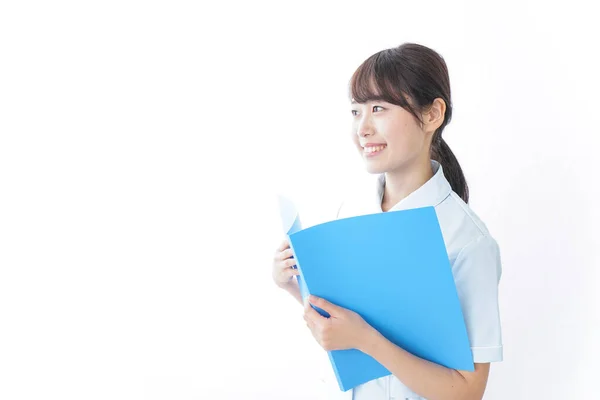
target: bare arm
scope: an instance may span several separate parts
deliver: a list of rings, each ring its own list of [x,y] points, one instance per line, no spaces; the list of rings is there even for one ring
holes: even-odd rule
[[[370,333],[368,338],[360,350],[374,358],[413,391],[430,400],[478,400],[482,399],[485,389],[489,372],[489,363],[476,363],[474,372],[451,369],[418,357],[408,352],[391,342],[374,329]]]

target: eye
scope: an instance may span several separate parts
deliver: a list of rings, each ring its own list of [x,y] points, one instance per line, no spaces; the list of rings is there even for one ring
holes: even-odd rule
[[[355,116],[357,115],[358,111],[356,110],[351,110],[352,115]],[[383,107],[379,106],[373,106],[373,109],[378,108],[376,107],[383,109]]]

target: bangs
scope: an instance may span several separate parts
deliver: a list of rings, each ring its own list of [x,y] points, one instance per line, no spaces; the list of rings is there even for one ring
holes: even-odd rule
[[[398,67],[397,60],[395,60],[389,49],[375,54],[370,57],[361,64],[352,76],[349,86],[349,100],[358,103],[365,103],[369,101],[382,100],[401,107],[416,115],[408,99],[413,97],[409,86],[403,73]]]

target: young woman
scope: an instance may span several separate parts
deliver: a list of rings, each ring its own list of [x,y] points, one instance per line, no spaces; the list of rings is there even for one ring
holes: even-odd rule
[[[458,161],[442,137],[443,128],[451,121],[452,107],[448,71],[444,59],[432,49],[416,44],[406,43],[398,47],[380,51],[363,62],[351,77],[350,86],[353,141],[369,172],[377,175],[371,192],[345,200],[338,211],[338,218],[430,206],[434,206],[440,223],[464,317],[472,351],[475,368],[473,372],[451,369],[415,356],[389,341],[354,312],[330,303],[326,299],[311,297],[306,301],[304,318],[311,332],[320,345],[327,351],[354,348],[370,355],[393,374],[366,383],[353,389],[351,397],[355,400],[412,399],[447,400],[462,399],[481,399],[484,394],[491,362],[502,361],[501,328],[498,301],[498,286],[501,274],[501,262],[499,248],[484,224],[468,206],[468,186]],[[276,251],[273,267],[273,278],[278,286],[286,290],[303,304],[294,275],[298,274],[289,244],[286,239]],[[332,316],[326,319],[313,309],[310,304],[324,309]]]

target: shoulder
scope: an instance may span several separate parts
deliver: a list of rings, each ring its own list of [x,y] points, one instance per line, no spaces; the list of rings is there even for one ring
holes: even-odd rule
[[[499,247],[497,241],[492,235],[484,222],[455,192],[452,192],[446,199],[436,206],[436,211],[447,249],[450,261],[454,262],[460,254],[461,258],[472,256],[479,253],[490,254],[499,253]]]
[[[452,267],[454,275],[458,276],[465,273],[474,273],[478,276],[487,275],[489,280],[496,283],[500,281],[502,270],[502,266],[499,246],[495,239],[488,235],[481,235],[473,240],[461,249],[456,258]],[[481,278],[478,280],[481,282]]]
[[[436,212],[438,213],[438,217],[444,217],[446,223],[460,224],[461,227],[467,229],[470,236],[478,237],[482,235],[488,235],[489,231],[486,225],[478,215],[473,211],[469,205],[465,203],[459,195],[453,191],[451,191],[449,196],[436,207]]]

